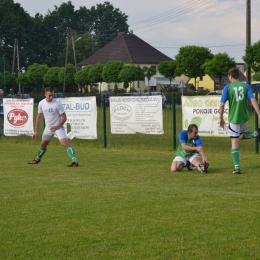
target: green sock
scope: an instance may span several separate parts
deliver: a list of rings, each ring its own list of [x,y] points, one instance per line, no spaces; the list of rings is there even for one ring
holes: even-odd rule
[[[249,139],[254,138],[257,136],[257,132],[255,131],[246,131],[248,132],[244,132],[243,135],[245,139]]]
[[[73,147],[72,146],[68,146],[67,148],[67,152],[70,157],[71,158],[73,162],[77,162],[76,155]]]
[[[46,151],[46,149],[40,148],[39,147],[38,152],[36,158],[36,160],[41,160],[41,159],[45,153]]]
[[[234,167],[235,170],[240,169],[240,163],[239,152],[238,148],[234,148],[236,149],[232,149],[231,152],[233,161]]]

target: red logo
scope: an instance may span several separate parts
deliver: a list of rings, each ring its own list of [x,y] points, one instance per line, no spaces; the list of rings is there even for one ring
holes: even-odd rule
[[[28,115],[24,110],[18,109],[14,109],[12,110],[7,114],[7,118],[10,124],[16,126],[21,126],[25,124],[28,120]]]

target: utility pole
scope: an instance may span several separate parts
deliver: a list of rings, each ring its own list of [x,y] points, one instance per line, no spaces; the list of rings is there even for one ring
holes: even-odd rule
[[[15,56],[17,59],[17,67],[18,71],[17,74],[18,78],[20,74],[20,69],[19,54],[18,42],[17,38],[15,38],[15,42],[13,48],[14,49],[13,56],[12,70],[12,74],[15,74]],[[21,85],[19,82],[19,93],[21,93]]]
[[[76,58],[75,43],[73,34],[71,28],[68,27],[67,30],[66,47],[66,51],[65,64],[64,73],[63,90],[63,97],[65,97],[65,93],[66,79],[67,66],[68,60],[68,53],[69,45],[69,41],[70,39],[72,43],[72,47],[74,60],[76,74],[78,70],[77,65]],[[78,84],[78,89],[79,91],[80,87]],[[76,40],[76,41],[80,39],[81,37]]]
[[[247,0],[246,7],[246,47],[251,45],[251,0]],[[246,66],[246,83],[250,85],[251,83],[251,69],[247,64]]]
[[[69,37],[69,27],[67,30],[66,45],[66,51],[65,62],[64,73],[63,88],[63,97],[65,97],[65,93],[66,79],[67,64],[68,58],[68,53]]]

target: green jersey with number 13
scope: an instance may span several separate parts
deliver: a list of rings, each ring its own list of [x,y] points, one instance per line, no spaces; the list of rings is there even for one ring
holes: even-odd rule
[[[242,82],[236,81],[225,86],[223,90],[222,96],[220,102],[225,103],[228,99],[229,103],[229,112],[228,119],[229,123],[240,124],[248,121],[250,116],[249,113],[247,106],[247,101],[248,97],[250,99],[254,97],[251,89],[249,85]]]

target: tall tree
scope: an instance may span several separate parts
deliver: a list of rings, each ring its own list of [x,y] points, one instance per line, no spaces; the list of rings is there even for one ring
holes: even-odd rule
[[[260,72],[260,39],[259,41],[252,45],[247,46],[246,48],[245,55],[244,54],[243,59],[249,67],[250,67],[256,72]]]
[[[220,87],[220,84],[221,86],[222,77],[227,75],[228,70],[237,66],[236,65],[234,58],[232,58],[226,53],[219,53],[215,55],[214,56],[212,60],[208,60],[202,65],[202,69],[206,72],[205,73],[211,76],[214,76],[218,78],[219,82],[215,82],[218,83]]]
[[[0,0],[0,36],[2,47],[1,51],[0,56],[5,56],[6,66],[7,70],[11,71],[14,51],[13,50],[15,39],[19,40],[18,41],[19,52],[20,60],[20,68],[27,68],[27,62],[30,57],[28,50],[28,42],[30,38],[30,32],[31,28],[32,20],[28,13],[23,9],[19,3],[16,3],[12,0]],[[17,68],[17,62],[16,65]]]
[[[169,79],[170,83],[170,90],[171,88],[171,82],[175,77],[175,73],[176,67],[177,65],[175,60],[171,60],[173,61],[163,61],[158,64],[157,68],[160,74],[161,74],[165,77]]]
[[[196,86],[196,79],[205,75],[205,70],[200,66],[205,63],[206,60],[211,60],[213,57],[213,55],[208,48],[197,46],[185,46],[180,48],[179,52],[176,56],[175,58],[177,66],[176,69],[176,76],[180,76],[183,74],[190,78],[195,78],[195,88]]]
[[[93,34],[97,35],[99,38],[99,48],[103,47],[105,45],[112,40],[117,37],[118,32],[123,32],[127,33],[128,31],[129,25],[127,24],[127,20],[128,16],[121,12],[118,8],[114,8],[112,4],[109,3],[111,2],[105,2],[102,4],[97,4],[96,7],[92,6],[90,10],[90,14],[92,18],[92,25],[91,29]]]

